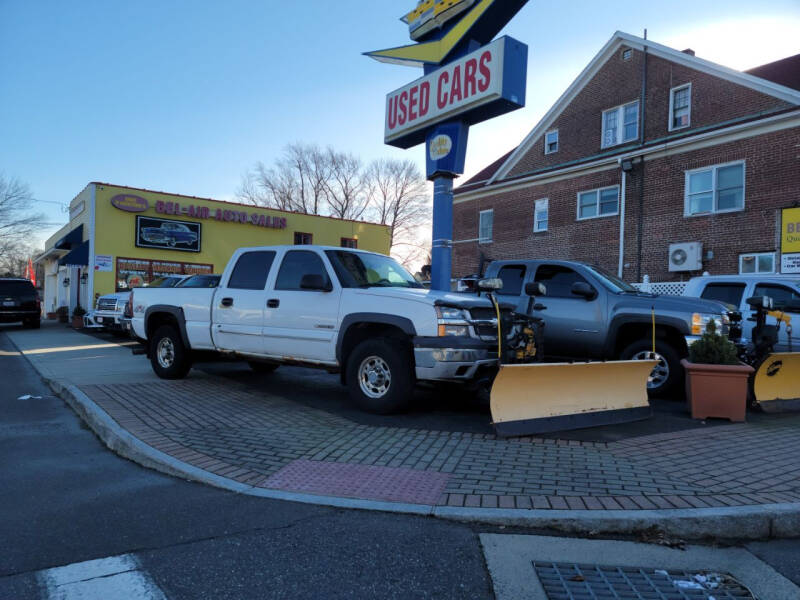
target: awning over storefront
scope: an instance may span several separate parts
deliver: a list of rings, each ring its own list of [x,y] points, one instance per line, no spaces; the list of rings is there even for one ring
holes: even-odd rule
[[[83,241],[83,224],[81,224],[56,242],[54,248],[66,250],[73,249]]]
[[[89,244],[88,240],[71,250],[71,251],[59,260],[59,266],[78,267],[84,267],[88,266],[89,250]]]

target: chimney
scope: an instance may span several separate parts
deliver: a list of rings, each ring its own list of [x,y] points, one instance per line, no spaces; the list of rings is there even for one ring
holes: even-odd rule
[[[689,48],[682,50],[682,53],[689,54],[687,55],[695,56],[695,52],[693,49]]]

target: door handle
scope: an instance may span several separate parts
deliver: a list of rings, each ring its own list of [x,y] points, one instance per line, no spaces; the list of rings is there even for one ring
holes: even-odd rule
[[[233,306],[233,298],[228,297],[221,299],[221,306],[225,307],[229,307]]]
[[[267,302],[267,307],[270,308],[278,308],[280,304],[280,300],[278,299],[269,299]]]

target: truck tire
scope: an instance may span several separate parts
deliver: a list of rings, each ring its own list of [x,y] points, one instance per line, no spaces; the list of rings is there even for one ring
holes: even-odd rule
[[[406,408],[410,402],[414,386],[414,379],[412,371],[412,362],[409,350],[400,342],[386,337],[362,341],[352,352],[348,358],[346,366],[346,379],[351,400],[364,411],[377,414],[390,414]]]
[[[163,379],[181,379],[185,377],[191,368],[192,363],[190,353],[184,345],[179,332],[174,326],[165,325],[158,328],[150,339],[151,348],[150,357],[152,367],[157,376]]]
[[[274,372],[280,365],[276,363],[272,363],[255,361],[248,361],[248,364],[253,372],[261,374],[268,374]]]
[[[654,369],[647,385],[649,396],[661,397],[669,395],[677,390],[679,385],[684,381],[684,371],[680,363],[681,357],[678,351],[667,341],[656,339],[656,359],[660,362]],[[642,339],[632,343],[623,350],[620,356],[620,360],[643,360],[652,358],[652,339]]]

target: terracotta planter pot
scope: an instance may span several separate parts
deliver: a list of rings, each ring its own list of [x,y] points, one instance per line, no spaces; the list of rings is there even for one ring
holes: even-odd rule
[[[686,372],[686,393],[692,419],[704,419],[710,417],[726,418],[734,422],[745,422],[748,387],[748,379],[754,369],[746,364],[734,365],[695,364],[683,359],[681,363]]]
[[[49,312],[46,314],[46,318],[49,320],[54,320],[57,318],[57,314],[54,312]]]
[[[79,329],[83,328],[84,325],[83,316],[74,316],[73,315],[71,324],[73,329]]]

